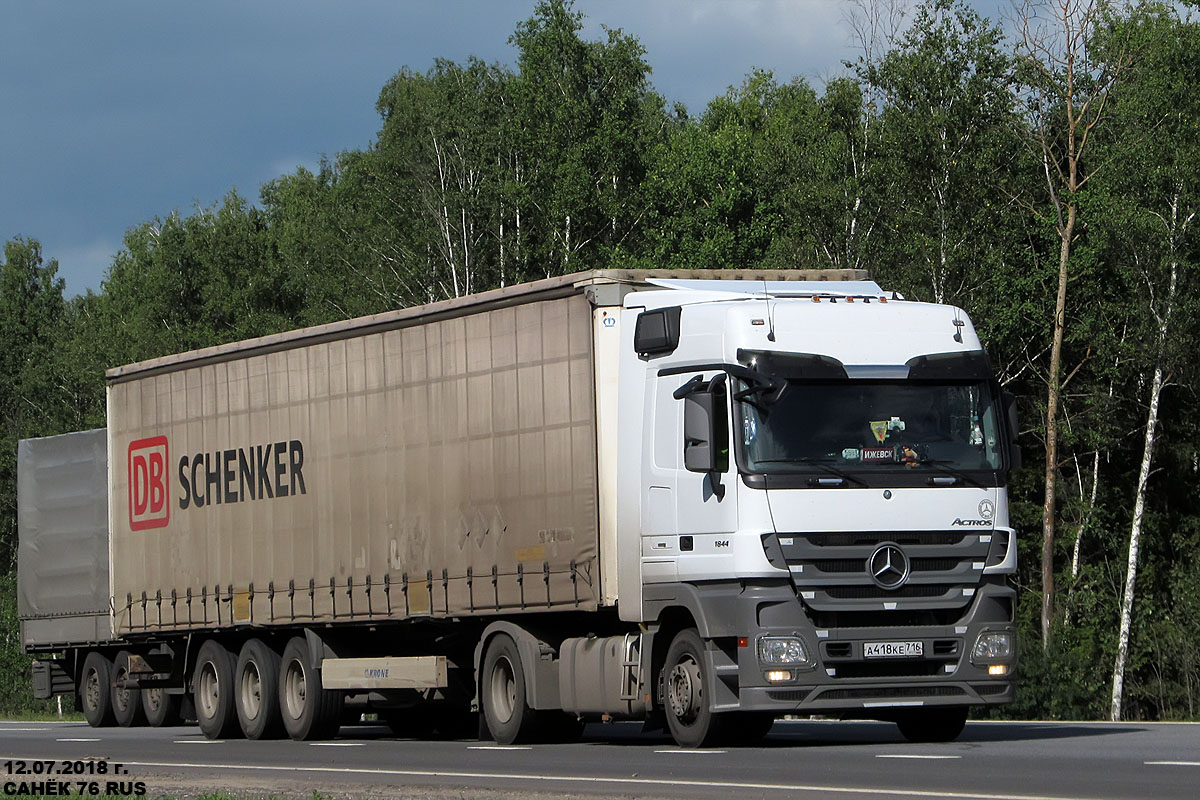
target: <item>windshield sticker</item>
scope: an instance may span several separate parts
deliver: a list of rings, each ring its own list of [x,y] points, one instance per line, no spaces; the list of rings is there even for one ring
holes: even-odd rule
[[[894,452],[892,448],[864,448],[861,452],[861,460],[864,462],[870,462],[893,461],[894,457]]]
[[[881,420],[877,421],[869,421],[869,427],[878,443],[883,443],[888,434],[889,426],[889,420]]]
[[[744,444],[747,446],[751,445],[755,440],[757,432],[756,420],[750,418],[746,418],[743,425],[744,435]]]
[[[847,448],[842,451],[841,455],[844,460],[852,461],[860,459],[860,450],[856,448]]]

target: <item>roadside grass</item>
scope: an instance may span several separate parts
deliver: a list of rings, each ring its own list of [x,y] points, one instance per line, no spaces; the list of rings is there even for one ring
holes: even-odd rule
[[[60,721],[81,722],[85,721],[84,715],[71,709],[65,708],[61,716],[55,711],[49,711],[22,709],[0,712],[0,720],[5,721],[34,722],[51,722]]]

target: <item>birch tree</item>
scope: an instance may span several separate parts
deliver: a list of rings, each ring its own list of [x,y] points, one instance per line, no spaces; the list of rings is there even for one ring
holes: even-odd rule
[[[964,303],[989,282],[1003,246],[1007,217],[1014,209],[1004,199],[1020,166],[1019,129],[1013,107],[1009,58],[1001,46],[1002,34],[963,2],[931,0],[917,7],[913,21],[895,49],[863,72],[867,82],[881,91],[886,104],[881,118],[883,153],[890,165],[894,216],[889,220],[886,250],[912,296],[937,302]]]
[[[1138,47],[1138,60],[1130,70],[1130,80],[1113,95],[1112,120],[1119,133],[1108,153],[1115,165],[1103,185],[1113,196],[1112,205],[1118,243],[1117,256],[1124,261],[1131,296],[1138,298],[1134,319],[1144,332],[1137,363],[1148,377],[1145,387],[1141,456],[1136,474],[1113,674],[1110,716],[1114,722],[1121,718],[1146,507],[1162,411],[1163,394],[1194,355],[1196,295],[1193,258],[1198,244],[1194,228],[1200,211],[1200,179],[1194,166],[1200,161],[1200,142],[1197,137],[1200,101],[1194,88],[1200,84],[1200,28],[1180,21],[1173,7],[1145,6],[1106,35],[1115,38],[1126,36]]]
[[[1057,481],[1059,465],[1059,422],[1063,374],[1063,344],[1067,321],[1068,286],[1072,272],[1072,250],[1078,234],[1081,193],[1100,168],[1100,162],[1088,162],[1096,133],[1105,117],[1108,97],[1127,63],[1127,54],[1115,49],[1106,60],[1097,60],[1091,46],[1099,25],[1101,10],[1096,0],[1024,0],[1017,10],[1018,39],[1016,49],[1020,84],[1017,96],[1026,111],[1031,138],[1039,157],[1044,178],[1048,213],[1049,222],[1057,238],[1057,279],[1049,356],[1045,427],[1045,473],[1043,513],[1041,626],[1044,650],[1049,648],[1054,605],[1054,557]]]

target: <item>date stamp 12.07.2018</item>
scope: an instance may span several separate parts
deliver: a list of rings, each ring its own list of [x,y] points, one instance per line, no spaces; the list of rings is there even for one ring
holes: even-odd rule
[[[4,780],[0,788],[0,794],[7,797],[90,796],[142,797],[147,793],[146,782],[132,779],[127,768],[122,764],[103,759],[14,759],[3,761]]]

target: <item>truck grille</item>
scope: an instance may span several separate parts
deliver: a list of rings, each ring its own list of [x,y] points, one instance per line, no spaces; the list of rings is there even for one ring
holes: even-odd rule
[[[781,556],[792,576],[793,584],[811,615],[871,613],[863,616],[876,618],[872,626],[889,626],[879,611],[890,611],[910,619],[913,612],[934,612],[936,616],[952,623],[972,601],[976,588],[980,585],[992,545],[993,531],[966,531],[814,532],[764,536],[764,549],[775,564]],[[878,585],[867,566],[875,551],[886,542],[898,546],[907,564],[907,576],[896,589]]]

